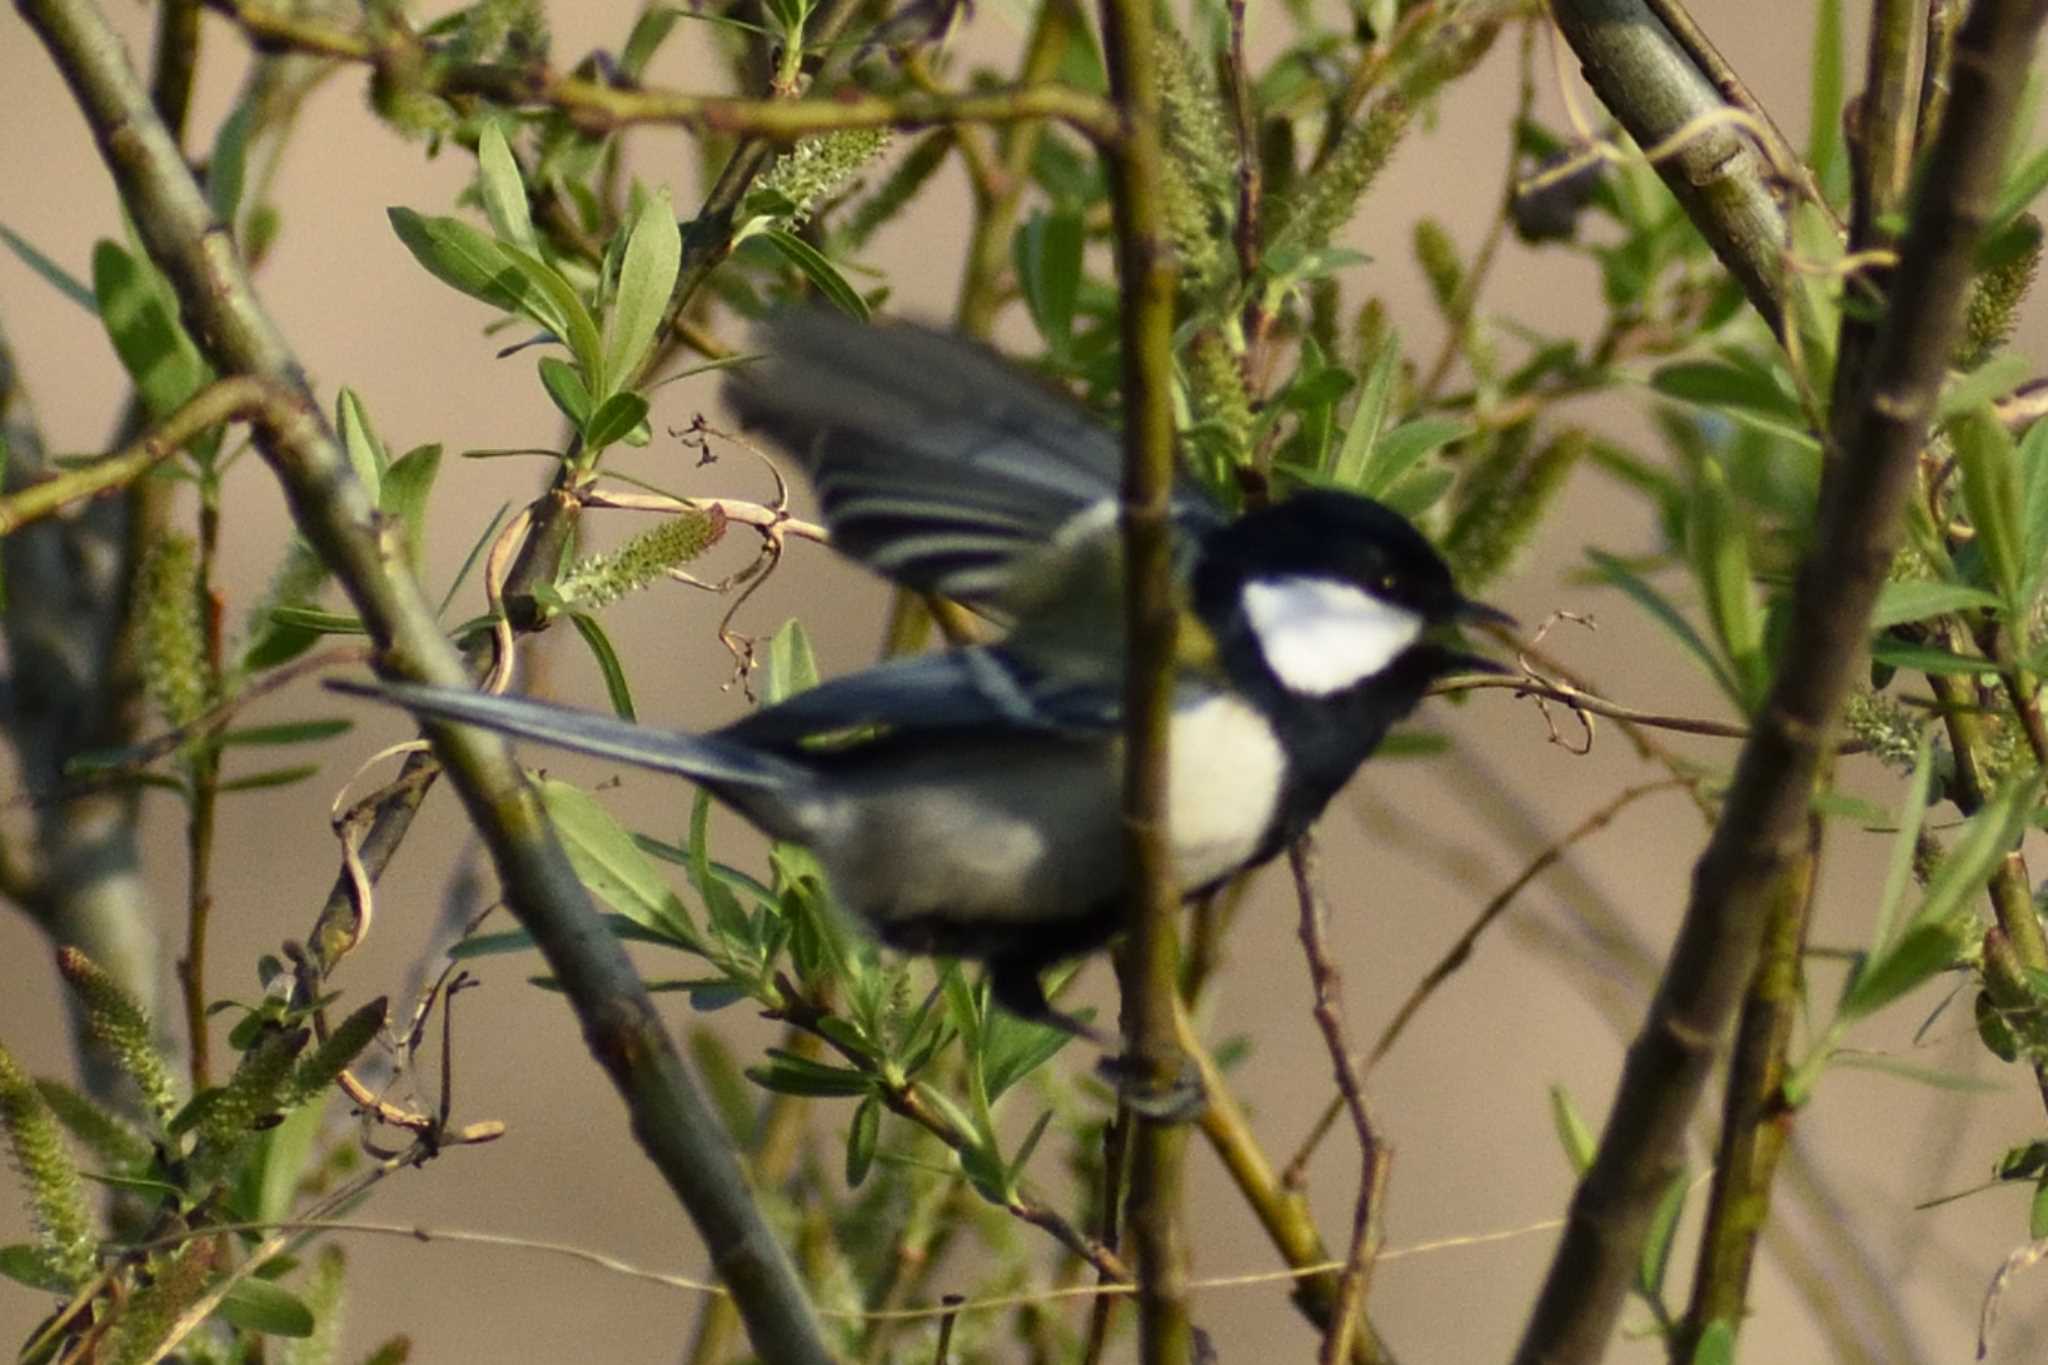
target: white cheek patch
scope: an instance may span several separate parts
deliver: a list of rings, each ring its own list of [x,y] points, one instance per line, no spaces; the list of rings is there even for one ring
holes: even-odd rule
[[[1378,598],[1352,584],[1321,577],[1291,576],[1253,580],[1243,590],[1243,606],[1269,667],[1285,686],[1299,693],[1321,696],[1341,691],[1383,670],[1419,638],[1425,623],[1416,613]]]

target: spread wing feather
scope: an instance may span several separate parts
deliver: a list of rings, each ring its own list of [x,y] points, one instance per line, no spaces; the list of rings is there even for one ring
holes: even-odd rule
[[[1109,528],[1121,473],[1118,439],[1064,395],[1042,385],[994,352],[956,336],[902,323],[865,326],[834,314],[799,310],[766,325],[760,340],[765,359],[734,378],[728,397],[747,425],[762,430],[804,463],[838,547],[899,584],[981,605],[1001,607],[1021,568],[1080,517]],[[1184,491],[1176,500],[1176,515],[1185,521],[1221,525],[1222,513],[1199,495]]]

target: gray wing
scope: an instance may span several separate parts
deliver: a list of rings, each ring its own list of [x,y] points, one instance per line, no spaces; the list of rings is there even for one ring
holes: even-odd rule
[[[899,584],[981,605],[1002,606],[1020,569],[1079,517],[1113,527],[1121,457],[1118,439],[1075,403],[984,346],[954,335],[903,323],[866,326],[836,314],[798,309],[764,326],[760,343],[766,359],[735,376],[727,396],[746,424],[764,431],[804,463],[838,547]],[[1219,526],[1224,515],[1199,494],[1184,492],[1175,499],[1177,518]]]
[[[861,672],[830,680],[724,728],[718,735],[749,747],[789,752],[810,739],[870,727],[926,733],[950,731],[1034,731],[1070,734],[1114,734],[1121,726],[1121,683],[1113,676],[1050,680],[998,646],[959,649],[893,660]]]

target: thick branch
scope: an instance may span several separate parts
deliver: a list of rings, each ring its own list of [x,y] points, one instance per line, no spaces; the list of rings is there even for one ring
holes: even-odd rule
[[[284,487],[296,524],[346,588],[394,676],[453,686],[466,682],[460,662],[404,564],[403,548],[381,533],[375,510],[307,389],[296,360],[258,302],[240,260],[143,90],[117,38],[90,0],[17,0],[73,90],[153,260],[174,286],[193,334],[222,373],[253,375],[289,387],[297,406],[258,423],[256,443]],[[602,925],[503,739],[464,727],[436,727],[435,744],[493,857],[510,907],[535,938],[577,1011],[589,1045],[625,1098],[639,1141],[689,1210],[745,1316],[758,1352],[777,1361],[825,1362],[831,1359],[789,1260],[764,1225],[722,1126],[698,1094],[622,948]]]
[[[1824,492],[1814,545],[1800,571],[1784,662],[1738,765],[1723,819],[1695,870],[1692,899],[1647,1021],[1631,1048],[1596,1158],[1573,1200],[1569,1222],[1516,1358],[1523,1363],[1593,1361],[1602,1356],[1640,1251],[1655,1201],[1678,1166],[1684,1131],[1733,1011],[1754,970],[1770,908],[1806,870],[1805,829],[1811,788],[1841,705],[1862,658],[1869,614],[1886,571],[1920,447],[1956,340],[1975,250],[1998,191],[2004,155],[2044,7],[2043,0],[1979,0],[1960,36],[1954,93],[1908,230],[1887,316],[1873,347],[1869,381],[1839,426],[1842,454],[1838,477]]]
[[[1582,64],[1587,81],[1640,147],[1657,148],[1684,134],[1655,165],[1693,222],[1766,322],[1777,327],[1787,225],[1774,188],[1779,178],[1750,136],[1727,123],[1699,123],[1730,109],[1709,78],[1642,0],[1556,0],[1551,12]]]

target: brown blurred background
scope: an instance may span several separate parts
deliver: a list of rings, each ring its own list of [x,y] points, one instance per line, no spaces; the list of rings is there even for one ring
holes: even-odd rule
[[[1549,1250],[1571,1178],[1552,1132],[1546,1088],[1562,1082],[1597,1125],[1646,987],[1630,943],[1589,937],[1581,916],[1616,915],[1647,953],[1661,954],[1678,915],[1703,826],[1682,796],[1641,802],[1530,889],[1372,1077],[1372,1102],[1396,1153],[1372,1313],[1407,1361],[1496,1360],[1511,1348]],[[391,446],[522,447],[559,439],[528,357],[494,363],[485,310],[424,276],[387,227],[387,205],[448,213],[473,164],[463,153],[429,160],[368,115],[361,71],[343,70],[315,95],[276,190],[285,229],[259,287],[324,397],[354,386]],[[1998,1152],[2041,1131],[2040,1104],[2012,1070],[1988,1066],[1963,1008],[1913,1033],[1940,998],[1931,990],[1852,1040],[1995,1081],[1997,1093],[1963,1096],[1860,1070],[1831,1074],[1797,1128],[1815,1193],[1787,1221],[1799,1245],[1837,1238],[1904,1312],[1912,1343],[1886,1345],[1854,1282],[1834,1286],[1873,1359],[1966,1360],[1988,1276],[2025,1232],[2025,1193],[2004,1189],[1922,1212],[1914,1204],[1982,1182]],[[1447,757],[1371,766],[1321,826],[1354,1036],[1367,1041],[1478,908],[1535,853],[1625,785],[1657,776],[1605,730],[1584,758],[1550,742],[1537,710],[1492,692],[1426,716],[1456,739]],[[384,1184],[364,1217],[573,1243],[662,1270],[702,1272],[698,1240],[627,1135],[622,1112],[559,999],[525,984],[535,959],[493,958],[456,1009],[456,1120],[503,1119],[510,1134]],[[698,1300],[531,1251],[352,1237],[346,1359],[402,1329],[425,1361],[677,1360]],[[331,792],[375,745],[407,733],[394,717],[365,714],[313,783],[223,803],[212,994],[255,996],[254,959],[307,929],[336,869],[323,828]],[[1407,249],[1407,227],[1426,209],[1471,250],[1497,202],[1515,88],[1509,42],[1403,148],[1351,234],[1403,333],[1426,352],[1442,335]],[[1655,533],[1644,508],[1583,471],[1551,523],[1551,536],[1494,597],[1531,624],[1560,607],[1597,613],[1597,632],[1566,628],[1549,643],[1619,700],[1717,716],[1721,705],[1661,634],[1615,597],[1568,581],[1585,545],[1647,549]],[[1235,936],[1208,1020],[1212,1036],[1249,1033],[1257,1049],[1237,1080],[1271,1152],[1290,1152],[1331,1090],[1283,876],[1267,873]],[[40,46],[11,10],[0,14],[0,220],[83,277],[93,240],[121,234],[108,177]],[[127,388],[96,321],[0,252],[0,322],[19,353],[52,449],[100,450]],[[726,603],[681,588],[644,594],[609,616],[648,721],[703,726],[741,706],[712,630]],[[337,981],[356,998],[401,989],[468,845],[454,802],[440,791],[383,886],[375,935]],[[877,647],[880,590],[826,554],[801,545],[738,622],[760,636],[800,610],[829,673],[860,667]],[[1804,127],[1808,7],[1744,2],[1702,9],[1713,35],[1798,140]],[[32,1072],[64,1074],[72,1066],[44,940],[20,915],[0,912],[0,1038]],[[957,282],[965,185],[950,171],[942,194],[882,236],[874,252],[906,313],[943,317]],[[1226,1361],[1310,1359],[1313,1336],[1271,1286],[1204,1290],[1195,1309]],[[530,493],[539,466],[448,461],[435,496],[431,579],[443,585],[497,503]],[[1198,1276],[1267,1271],[1278,1263],[1200,1142],[1191,1144]],[[1591,327],[1599,284],[1579,261],[1510,250],[1489,298],[1493,311]],[[272,480],[253,458],[230,478],[230,600],[244,604],[273,566],[287,522]],[[1775,1254],[1765,1259],[1741,1349],[1750,1363],[1827,1359],[1825,1342]],[[1883,845],[1845,826],[1833,835],[1815,942],[1862,943]],[[659,437],[633,467],[686,492],[765,497],[765,481],[741,459],[698,471],[689,452]],[[209,14],[192,144],[204,147],[239,82],[247,54],[236,34]],[[180,932],[184,859],[176,810],[156,800],[147,851],[167,948]],[[1311,1168],[1311,1190],[1325,1234],[1341,1246],[1357,1181],[1355,1140],[1340,1129]],[[2020,1279],[2007,1299],[1992,1359],[2037,1360],[2048,1276]],[[556,53],[565,60],[624,34],[634,5],[555,5]],[[609,800],[656,833],[682,830],[686,791],[634,773]],[[633,167],[689,204],[696,189],[680,133],[637,133]],[[548,643],[551,677],[566,697],[601,697],[580,646]],[[0,1281],[0,1342],[17,1343],[48,1307],[42,1297]],[[1003,5],[985,5],[967,33],[968,50],[999,56],[1019,38]],[[658,392],[656,431],[712,402],[708,382]],[[299,718],[340,709],[303,684],[261,709],[262,718]],[[687,31],[672,43],[652,79],[701,88]],[[1602,431],[1639,435],[1641,411],[1616,402],[1577,414]],[[0,1244],[26,1235],[12,1184],[0,1193]],[[716,1017],[748,1049],[769,1036],[738,1009]],[[145,52],[149,14],[124,4],[113,17]],[[1882,799],[1890,787],[1875,769],[1852,768],[1845,780]],[[610,770],[549,758],[556,770],[594,782]],[[1654,1344],[1623,1339],[1614,1359],[1655,1359]],[[2039,308],[2020,346],[2043,353]],[[1096,964],[1087,988],[1107,1001],[1108,970]],[[1545,64],[1546,108],[1558,118],[1554,68]],[[843,1127],[849,1111],[823,1106],[817,1121]],[[670,995],[678,1028],[698,1022]]]

